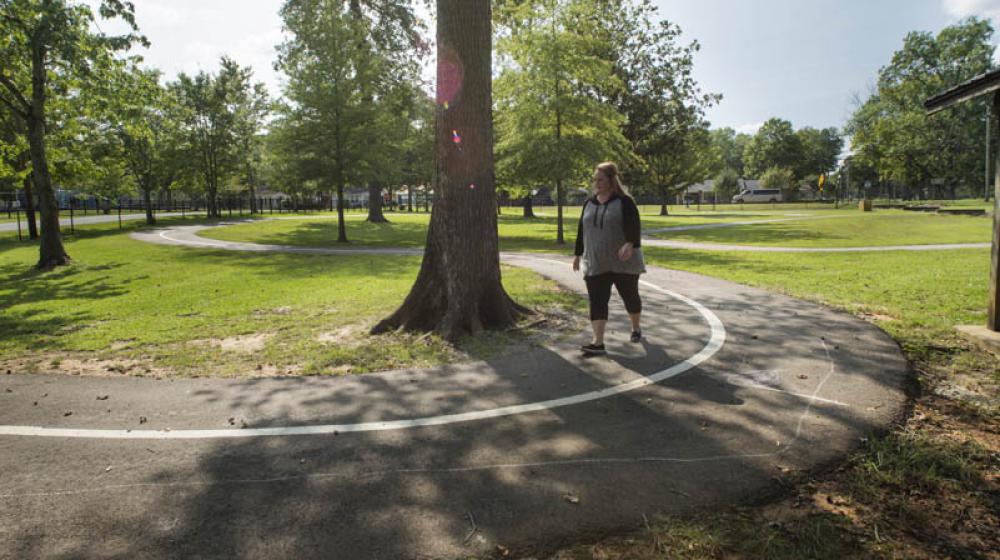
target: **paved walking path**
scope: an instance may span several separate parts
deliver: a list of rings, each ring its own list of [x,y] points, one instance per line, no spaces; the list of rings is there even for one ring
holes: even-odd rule
[[[644,515],[681,514],[749,501],[780,488],[779,479],[837,462],[871,432],[883,429],[903,413],[907,364],[894,340],[872,325],[826,307],[698,275],[652,267],[643,277],[644,341],[628,343],[627,317],[617,302],[611,309],[607,358],[584,359],[576,349],[587,334],[486,361],[337,378],[201,379],[88,378],[11,373],[0,380],[0,558],[96,557],[385,558],[451,558],[486,555],[501,544],[517,555],[543,555],[566,543],[642,525]],[[254,250],[334,253],[338,250],[228,243],[198,237],[196,226],[132,234],[145,241],[193,246],[191,251]],[[584,284],[565,256],[503,254],[504,262],[534,270],[582,293]]]
[[[94,215],[92,212],[89,216],[78,213],[73,220],[74,225],[82,225],[117,222],[119,218],[117,213],[106,215],[102,214]],[[121,216],[121,221],[131,221],[144,220],[146,216],[144,213],[128,213]],[[7,231],[17,231],[18,227],[17,222],[0,223],[0,232]],[[60,217],[61,228],[69,228],[70,222],[68,211],[62,211]],[[176,217],[182,216],[182,212],[158,212],[155,217],[159,218]],[[24,232],[27,233],[27,224],[26,220],[22,215],[21,227]],[[194,212],[188,212],[183,215],[192,216],[199,214]]]

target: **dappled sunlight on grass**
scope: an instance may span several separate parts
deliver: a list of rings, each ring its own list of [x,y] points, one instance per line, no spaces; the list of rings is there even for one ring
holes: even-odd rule
[[[0,360],[17,360],[28,369],[25,360],[42,361],[44,353],[80,353],[106,360],[114,357],[150,361],[159,367],[182,373],[229,375],[348,373],[411,366],[426,366],[452,361],[460,352],[436,336],[415,343],[416,336],[399,334],[374,338],[367,335],[368,328],[399,306],[415,279],[421,258],[394,256],[316,256],[274,253],[248,253],[152,245],[129,238],[112,225],[81,227],[78,235],[65,239],[74,263],[48,272],[34,271],[37,250],[29,243],[5,242],[0,253]],[[522,269],[504,269],[507,288],[515,299],[542,310],[578,307],[577,298],[557,289],[554,283]],[[218,345],[228,339],[251,333],[266,333],[266,344],[252,352],[219,352]],[[506,340],[484,346],[503,346]]]

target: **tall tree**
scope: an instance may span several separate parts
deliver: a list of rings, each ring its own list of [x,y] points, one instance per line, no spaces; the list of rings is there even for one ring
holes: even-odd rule
[[[0,20],[4,23],[5,38],[0,48],[0,102],[26,121],[32,165],[33,183],[38,194],[42,228],[38,268],[47,268],[67,264],[70,259],[63,246],[59,229],[58,208],[46,151],[47,103],[52,90],[49,78],[58,69],[63,76],[86,76],[90,66],[137,42],[148,44],[144,38],[137,34],[132,3],[124,0],[102,0],[98,12],[103,19],[121,18],[133,32],[118,37],[91,30],[94,17],[90,7],[66,0],[0,0]],[[14,77],[19,71],[31,74],[30,85],[19,83]]]
[[[711,176],[703,167],[711,161],[707,154],[690,152],[703,147],[708,124],[704,117],[705,109],[721,101],[721,95],[703,92],[693,76],[694,58],[700,47],[697,41],[682,42],[682,29],[676,24],[659,17],[658,8],[649,0],[588,0],[598,6],[600,24],[590,32],[598,37],[603,59],[611,62],[616,81],[598,80],[595,93],[600,99],[605,99],[626,118],[622,131],[636,157],[623,158],[623,172],[637,190],[666,196],[663,191],[683,189],[692,182],[699,182]],[[662,180],[677,180],[674,184],[663,184]]]
[[[492,41],[490,0],[437,0],[437,95],[438,109],[435,136],[436,183],[435,198],[422,265],[414,285],[400,308],[373,328],[373,334],[401,328],[409,330],[436,330],[449,340],[490,328],[513,327],[519,315],[527,310],[513,302],[502,286],[499,261],[493,155],[491,60]]]
[[[241,170],[243,161],[240,139],[241,127],[241,108],[245,106],[253,91],[260,89],[251,83],[252,71],[249,67],[242,67],[230,58],[223,56],[220,62],[220,68],[215,75],[202,71],[193,77],[181,72],[176,82],[169,85],[170,93],[177,98],[187,146],[206,197],[209,218],[221,218],[219,192],[232,176]]]
[[[384,129],[386,104],[396,80],[404,78],[393,74],[397,61],[363,38],[379,32],[379,21],[366,18],[361,4],[353,1],[347,6],[340,0],[287,0],[281,11],[284,26],[291,36],[279,47],[278,67],[288,76],[284,124],[295,129],[284,133],[285,146],[296,146],[304,151],[288,152],[291,164],[299,167],[299,173],[329,191],[335,189],[338,209],[338,242],[348,242],[343,212],[345,187],[349,183],[370,185],[369,205],[379,205],[381,188],[376,177],[377,163],[385,151]]]
[[[235,106],[235,131],[243,175],[249,202],[249,210],[252,215],[260,210],[257,205],[257,192],[261,165],[263,159],[262,150],[264,149],[262,132],[266,121],[271,111],[271,101],[263,83],[247,84],[239,90]]]
[[[563,209],[566,184],[585,182],[595,164],[607,159],[621,159],[630,156],[629,144],[621,132],[626,119],[613,106],[592,94],[601,83],[608,88],[621,85],[610,62],[600,57],[601,51],[595,20],[599,14],[590,0],[535,0],[511,7],[505,19],[512,22],[510,35],[499,41],[498,49],[506,64],[497,81],[497,150],[502,176],[520,178],[513,184],[528,185],[542,183],[555,186],[557,210],[557,243],[564,243]]]
[[[156,192],[165,192],[181,176],[180,163],[177,153],[181,148],[181,127],[178,103],[173,93],[160,84],[158,71],[141,69],[136,66],[131,66],[109,75],[104,87],[107,100],[103,117],[109,125],[120,150],[127,172],[133,179],[143,199],[147,224],[155,224],[153,197]]]

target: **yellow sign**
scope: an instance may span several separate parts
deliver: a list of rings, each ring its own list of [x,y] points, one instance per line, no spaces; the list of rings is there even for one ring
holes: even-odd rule
[[[820,189],[821,190],[822,190],[825,183],[825,174],[821,174],[818,178],[818,185]]]

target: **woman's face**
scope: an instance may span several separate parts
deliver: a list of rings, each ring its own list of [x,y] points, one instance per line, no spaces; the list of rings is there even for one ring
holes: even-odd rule
[[[611,186],[608,178],[601,170],[595,170],[592,180],[595,193],[599,195],[604,195],[611,192]]]

